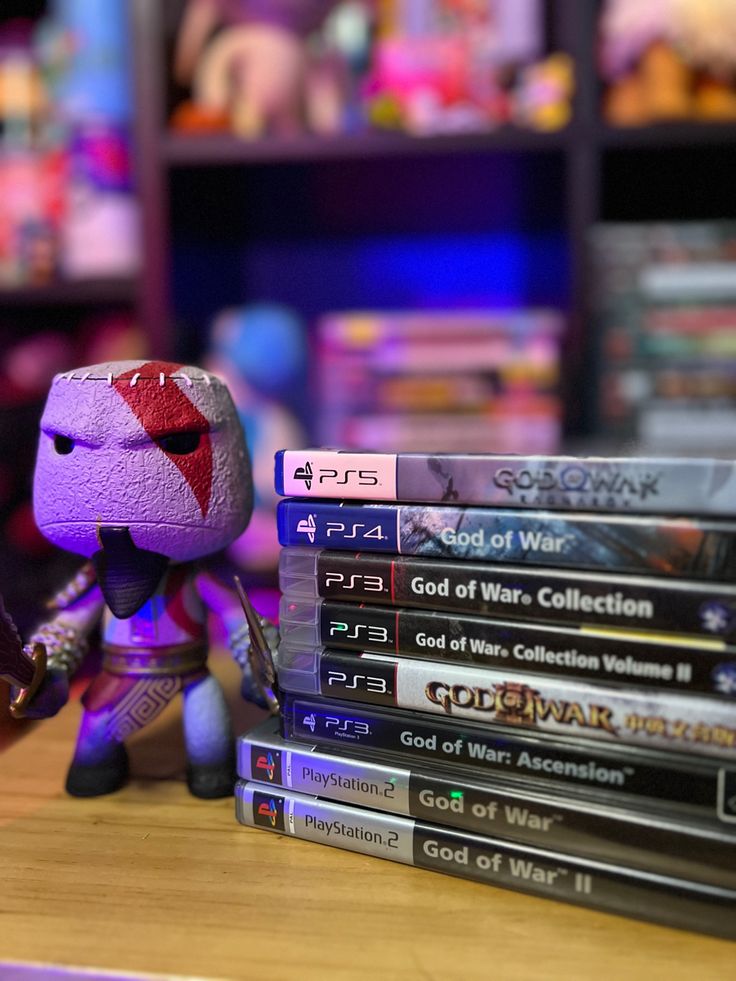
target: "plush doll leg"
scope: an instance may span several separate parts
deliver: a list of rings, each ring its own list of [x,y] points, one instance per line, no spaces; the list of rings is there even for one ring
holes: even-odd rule
[[[235,779],[235,758],[234,739],[228,710],[221,687],[213,676],[209,676],[185,688],[183,717],[185,741],[188,759],[187,780],[190,792],[197,797],[211,799],[233,795]]]
[[[66,784],[67,794],[78,797],[92,797],[111,793],[119,789],[126,783],[128,776],[128,756],[123,744],[110,738],[108,732],[110,713],[106,711],[95,712],[85,711],[80,728],[74,756],[67,775]]]

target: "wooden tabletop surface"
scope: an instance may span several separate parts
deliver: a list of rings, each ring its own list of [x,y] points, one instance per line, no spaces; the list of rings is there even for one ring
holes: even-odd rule
[[[39,723],[3,723],[7,743],[0,759],[0,973],[2,980],[77,977],[82,967],[119,976],[154,974],[169,977],[284,979],[418,979],[444,981],[455,979],[687,979],[736,979],[736,947],[731,943],[627,920],[239,826],[235,820],[232,800],[205,802],[191,798],[186,791],[178,703],[130,742],[132,782],[118,794],[91,800],[69,799],[62,789],[81,709],[73,702],[57,718]],[[241,732],[263,716],[238,701],[236,670],[225,657],[217,657],[213,667],[225,684]]]

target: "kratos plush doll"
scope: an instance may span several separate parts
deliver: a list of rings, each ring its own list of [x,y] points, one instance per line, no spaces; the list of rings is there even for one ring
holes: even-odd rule
[[[247,634],[236,595],[212,575],[202,560],[230,544],[247,526],[253,505],[249,458],[240,424],[226,386],[200,369],[167,363],[140,361],[99,364],[55,377],[43,415],[34,484],[34,511],[39,528],[50,541],[89,560],[53,601],[52,613],[29,640],[44,645],[49,659],[45,679],[25,709],[25,715],[38,718],[55,714],[67,702],[70,677],[81,663],[91,631],[101,626],[102,668],[83,696],[84,714],[65,788],[74,796],[94,796],[118,790],[128,777],[126,739],[154,719],[176,695],[182,693],[188,787],[194,796],[210,798],[232,794],[234,778],[233,734],[221,687],[208,670],[207,614],[211,611],[221,617],[232,639],[236,658],[246,667]]]

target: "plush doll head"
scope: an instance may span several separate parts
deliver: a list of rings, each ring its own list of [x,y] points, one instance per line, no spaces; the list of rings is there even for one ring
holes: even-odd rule
[[[152,592],[169,561],[182,563],[222,549],[238,537],[247,526],[252,508],[252,485],[249,458],[242,431],[229,392],[220,381],[197,368],[161,362],[130,361],[101,364],[55,376],[43,415],[34,482],[34,512],[40,531],[56,545],[94,560],[106,599],[115,613],[114,589],[105,590],[107,580],[142,577],[145,581],[135,593],[136,610]],[[130,600],[119,606],[118,615],[129,615]]]

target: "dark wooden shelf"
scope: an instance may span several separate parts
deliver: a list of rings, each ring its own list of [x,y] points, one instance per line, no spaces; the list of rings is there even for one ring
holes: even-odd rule
[[[164,134],[161,140],[161,156],[169,167],[212,167],[254,163],[305,162],[338,159],[384,158],[388,157],[434,155],[454,153],[525,152],[546,152],[561,151],[583,138],[604,148],[662,147],[667,148],[722,145],[736,145],[736,123],[685,122],[656,124],[640,127],[614,127],[601,123],[591,128],[575,125],[565,130],[548,133],[508,126],[484,133],[446,134],[423,137],[388,131],[372,131],[328,137],[302,135],[292,138],[246,141],[230,134],[202,135]]]
[[[563,150],[569,144],[567,131],[545,133],[508,126],[485,133],[449,134],[418,137],[396,132],[376,131],[327,137],[305,135],[292,138],[247,141],[228,134],[199,136],[167,133],[161,139],[161,156],[170,167],[221,166],[253,163],[304,162],[339,159],[381,158],[476,152],[546,152]]]
[[[54,306],[58,305],[77,306],[115,304],[132,304],[136,302],[138,287],[136,278],[67,281],[58,281],[44,285],[13,288],[0,288],[0,310],[4,307],[13,307]]]
[[[736,122],[718,123],[692,121],[679,123],[661,123],[638,127],[615,127],[601,123],[594,138],[605,148],[623,149],[640,147],[673,149],[683,147],[728,145],[736,146]]]

